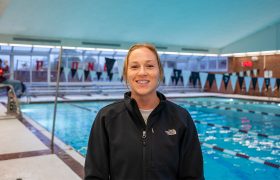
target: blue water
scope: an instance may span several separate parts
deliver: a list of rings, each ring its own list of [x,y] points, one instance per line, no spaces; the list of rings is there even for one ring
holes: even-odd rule
[[[185,98],[173,100],[189,111],[194,120],[232,127],[277,137],[278,140],[267,138],[219,128],[196,123],[200,141],[223,148],[244,154],[274,163],[280,164],[280,116],[264,115],[251,113],[237,112],[230,110],[222,110],[210,108],[200,108],[193,106],[187,102],[191,101],[196,104],[209,103],[215,103],[215,106],[227,107],[252,110],[255,111],[280,113],[280,106],[277,104],[265,104],[255,101],[219,98]],[[113,102],[107,101],[99,101],[97,102],[83,102],[59,103],[57,110],[56,130],[55,135],[82,154],[85,155],[90,129],[96,115],[99,109]],[[280,179],[280,170],[272,167],[234,156],[202,146],[204,161],[205,175],[206,179],[255,179]],[[52,126],[54,104],[24,104],[22,108],[23,113],[37,122],[50,131]]]

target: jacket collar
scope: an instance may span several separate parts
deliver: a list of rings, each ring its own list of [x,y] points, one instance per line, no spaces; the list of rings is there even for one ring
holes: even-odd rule
[[[131,98],[131,92],[126,92],[124,95],[125,104],[127,109],[129,113],[132,117],[132,119],[138,128],[141,128],[142,130],[146,128],[146,125],[143,119],[136,101],[135,99]],[[157,93],[158,98],[159,96],[160,101],[159,105],[156,107],[150,115],[151,116],[158,112],[164,107],[166,102],[166,98],[162,93],[158,92]],[[148,121],[147,127],[148,125],[148,127],[152,126],[153,123],[155,123],[156,119],[151,120],[153,121]]]

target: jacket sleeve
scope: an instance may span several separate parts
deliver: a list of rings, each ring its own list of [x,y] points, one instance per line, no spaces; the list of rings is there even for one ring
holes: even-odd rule
[[[204,180],[203,160],[201,148],[196,128],[192,119],[190,115],[188,115],[187,120],[187,126],[185,130],[181,139],[180,163],[179,172],[179,179],[182,180]]]
[[[100,111],[97,115],[92,127],[89,139],[87,153],[85,161],[85,166],[84,170],[85,174],[84,180],[108,180],[109,178],[109,153],[108,136],[106,132],[105,123],[105,118],[100,115]]]

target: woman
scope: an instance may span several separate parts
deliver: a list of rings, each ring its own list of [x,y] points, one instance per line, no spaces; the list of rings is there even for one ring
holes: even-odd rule
[[[129,86],[131,91],[125,94],[124,100],[119,101],[105,107],[99,111],[94,122],[89,139],[88,148],[85,165],[85,180],[96,179],[136,180],[177,179],[204,179],[203,170],[203,162],[200,144],[198,138],[196,129],[191,117],[187,111],[181,107],[167,100],[164,95],[156,91],[159,84],[163,77],[163,70],[156,50],[152,45],[146,44],[136,44],[130,48],[124,63],[123,77]]]

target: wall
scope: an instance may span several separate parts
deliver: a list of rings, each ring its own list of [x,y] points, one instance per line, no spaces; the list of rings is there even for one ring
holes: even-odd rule
[[[243,38],[242,39],[230,44],[226,46],[221,49],[221,53],[230,53],[251,52],[262,51],[275,50],[279,50],[280,48],[280,22],[279,22],[267,27],[262,30]]]
[[[255,77],[264,77],[264,70],[271,70],[273,73],[273,77],[276,78],[280,78],[280,55],[270,55],[268,56],[258,56],[258,60],[257,61],[253,61],[253,63],[252,67],[242,67],[241,63],[243,62],[241,61],[250,61],[252,57],[233,57],[229,58],[229,62],[228,73],[238,72],[243,71],[249,70],[258,69],[258,75]],[[245,95],[262,96],[275,97],[279,97],[280,95],[279,89],[274,91],[275,92],[271,92],[271,88],[266,89],[265,86],[265,82],[261,93],[259,92],[258,85],[257,85],[255,90],[253,89],[252,80],[250,87],[249,92],[246,92],[245,85],[245,81],[241,90],[240,88],[237,80],[236,88],[233,92],[231,82],[230,80],[227,89],[226,89],[224,84],[223,81],[219,92],[217,89],[216,82],[214,81],[212,86],[210,90],[209,82],[206,83],[205,88],[207,92],[217,92],[229,94],[241,94]],[[252,73],[251,72],[251,77],[254,77]]]

